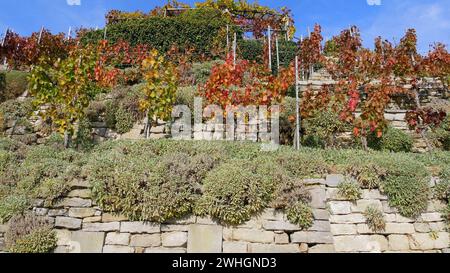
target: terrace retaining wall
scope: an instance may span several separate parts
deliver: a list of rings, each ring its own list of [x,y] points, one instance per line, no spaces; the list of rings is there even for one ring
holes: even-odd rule
[[[344,201],[337,193],[337,186],[345,178],[340,175],[330,175],[323,179],[305,179],[312,197],[311,204],[315,218],[313,226],[307,230],[303,230],[287,221],[286,216],[282,211],[267,209],[241,226],[224,226],[212,219],[193,216],[189,216],[182,219],[161,224],[157,223],[131,222],[125,217],[103,212],[90,198],[91,193],[90,186],[84,181],[74,181],[70,193],[53,207],[44,207],[42,200],[37,200],[33,210],[35,214],[49,218],[57,234],[58,246],[55,251],[59,253],[99,252],[108,253],[200,253],[271,253],[275,252],[288,253],[376,252],[415,252],[446,253],[450,252],[449,234],[439,212],[444,205],[436,200],[430,200],[427,211],[415,219],[404,218],[394,209],[389,207],[387,198],[377,190],[363,190],[362,199],[355,202]],[[382,209],[386,222],[385,232],[377,233],[370,231],[363,213],[369,204]],[[4,242],[4,235],[8,225],[0,225],[0,252]]]

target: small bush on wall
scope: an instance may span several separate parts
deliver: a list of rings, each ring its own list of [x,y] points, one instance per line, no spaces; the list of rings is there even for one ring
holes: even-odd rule
[[[12,218],[5,236],[6,242],[6,246],[9,252],[16,253],[49,253],[56,247],[57,243],[56,233],[52,231],[52,227],[46,219],[28,213],[23,215],[19,215]]]
[[[375,135],[371,135],[368,140],[369,147],[378,150],[384,150],[392,152],[410,152],[412,148],[413,144],[413,140],[411,136],[401,130],[392,127],[388,127],[383,134],[381,138],[377,138]]]

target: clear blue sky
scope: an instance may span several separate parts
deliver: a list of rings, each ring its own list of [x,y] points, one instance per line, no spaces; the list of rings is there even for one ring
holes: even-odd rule
[[[397,42],[407,28],[413,27],[417,29],[419,36],[419,44],[421,51],[426,52],[429,45],[437,41],[450,45],[450,0],[281,0],[260,0],[259,3],[273,7],[287,6],[291,8],[295,16],[296,25],[298,30],[297,36],[305,35],[308,26],[312,27],[316,22],[322,24],[325,37],[330,37],[338,33],[341,29],[353,24],[358,25],[361,29],[366,46],[371,46],[375,37],[379,35]],[[105,13],[111,9],[117,9],[129,11],[141,10],[148,11],[157,5],[162,5],[167,1],[161,0],[13,0],[0,0],[0,33],[3,33],[7,26],[22,34],[27,35],[34,31],[38,31],[42,25],[54,32],[67,32],[69,26],[103,27]],[[381,2],[381,5],[369,5],[370,2]],[[68,5],[75,2],[80,2],[81,5]],[[193,4],[193,0],[181,1]]]

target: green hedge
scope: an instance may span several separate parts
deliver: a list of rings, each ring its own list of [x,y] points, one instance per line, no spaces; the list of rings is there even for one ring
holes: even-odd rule
[[[238,43],[238,52],[243,59],[259,63],[263,63],[264,57],[264,45],[262,41],[258,40],[239,40]],[[286,66],[290,64],[295,58],[297,47],[296,43],[292,41],[279,40],[279,53],[280,63],[282,66]],[[274,47],[272,50],[272,67],[276,68],[277,63],[276,54],[276,50]]]
[[[226,43],[226,26],[232,23],[217,10],[201,9],[199,10],[193,10],[176,17],[160,17],[156,16],[142,19],[126,20],[107,26],[107,39],[112,42],[116,42],[121,40],[126,41],[133,45],[144,44],[163,52],[167,52],[174,45],[178,45],[182,50],[186,48],[193,47],[198,56],[204,54],[208,57],[212,57],[216,55],[213,51],[215,45],[225,49]],[[92,43],[104,38],[104,30],[86,32],[82,39],[82,43]],[[220,36],[225,29],[225,36],[219,39]],[[241,32],[232,28],[231,32]]]

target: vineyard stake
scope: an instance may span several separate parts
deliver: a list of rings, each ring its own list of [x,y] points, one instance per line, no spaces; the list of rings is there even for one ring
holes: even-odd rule
[[[279,46],[278,35],[276,35],[276,50],[277,66],[277,71],[279,71],[280,65],[279,49]]]
[[[296,100],[296,123],[295,142],[295,147],[296,149],[300,149],[300,117],[299,113],[300,109],[299,90],[299,85],[298,66],[298,56],[296,56],[295,59],[295,74]]]
[[[271,40],[271,28],[272,27],[268,26],[268,39],[269,55],[269,70],[272,71],[272,57]]]
[[[38,45],[40,45],[41,40],[43,31],[44,29],[44,27],[42,26],[40,31],[39,34],[38,41]]]

